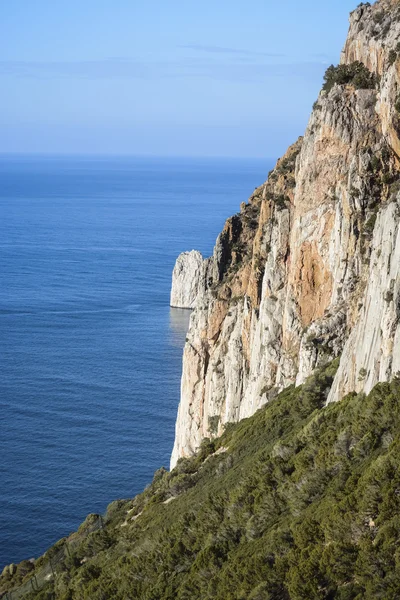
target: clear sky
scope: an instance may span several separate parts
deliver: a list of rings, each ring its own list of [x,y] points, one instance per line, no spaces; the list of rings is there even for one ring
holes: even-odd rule
[[[327,66],[338,62],[348,27],[348,13],[358,4],[357,0],[274,0],[15,0],[0,2],[0,152],[47,153],[78,153],[276,157],[303,132]]]

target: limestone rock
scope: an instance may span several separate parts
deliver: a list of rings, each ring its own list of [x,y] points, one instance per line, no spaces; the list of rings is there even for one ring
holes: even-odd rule
[[[400,187],[400,119],[398,97],[400,86],[400,51],[396,48],[400,34],[400,5],[392,0],[380,0],[373,5],[362,5],[351,14],[349,35],[341,59],[345,65],[360,60],[377,78],[376,87],[335,83],[330,90],[321,92],[312,112],[304,137],[299,139],[278,163],[267,179],[227,222],[216,243],[212,257],[203,261],[199,286],[184,351],[180,401],[171,466],[181,457],[194,453],[204,438],[221,434],[225,424],[251,415],[286,385],[301,384],[318,366],[342,354],[340,366],[328,401],[338,400],[350,390],[369,391],[377,381],[386,381],[400,372],[400,225],[398,192]]]
[[[177,308],[186,308],[191,309],[195,306],[199,292],[203,262],[203,258],[200,252],[193,250],[190,252],[185,252],[179,255],[174,266],[172,278],[172,284],[170,300],[170,306]]]
[[[377,218],[372,244],[373,249],[370,262],[366,289],[359,318],[346,343],[338,372],[329,396],[328,401],[337,401],[350,391],[363,391],[367,393],[379,382],[391,380],[395,376],[400,376],[400,208],[400,196],[381,211]]]

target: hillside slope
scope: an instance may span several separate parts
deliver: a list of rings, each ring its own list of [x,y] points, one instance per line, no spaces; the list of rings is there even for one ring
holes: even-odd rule
[[[55,579],[51,576],[43,589],[23,597],[39,600],[54,598],[58,600],[207,600],[317,600],[321,599],[394,600],[400,598],[400,477],[398,466],[400,459],[400,381],[396,379],[390,384],[378,384],[368,397],[354,394],[323,408],[338,361],[312,376],[302,387],[287,389],[253,416],[229,427],[220,439],[204,442],[198,455],[189,459],[181,459],[173,472],[158,471],[151,486],[134,500],[117,502],[109,506],[108,520],[104,528],[90,533],[57,564]],[[1,577],[0,586],[12,585],[12,580]],[[46,556],[35,565],[38,572],[46,561]]]

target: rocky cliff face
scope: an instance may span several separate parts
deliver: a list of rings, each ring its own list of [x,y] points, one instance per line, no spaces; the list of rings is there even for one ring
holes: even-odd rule
[[[172,277],[172,283],[170,299],[170,306],[177,308],[186,308],[191,309],[195,306],[199,292],[199,288],[202,284],[202,268],[204,260],[200,252],[193,250],[190,252],[185,252],[179,255],[174,266]]]
[[[370,390],[376,382],[390,379],[400,368],[400,283],[399,279],[400,237],[399,155],[400,151],[400,5],[398,1],[381,0],[373,5],[361,5],[352,13],[349,33],[339,67],[328,69],[324,88],[314,106],[304,138],[299,139],[278,162],[266,181],[226,224],[216,243],[213,256],[202,263],[199,289],[184,351],[181,395],[171,467],[182,456],[192,454],[204,438],[220,434],[225,424],[252,414],[284,387],[292,383],[300,384],[318,366],[342,354],[341,364],[328,400],[337,400],[350,391]]]

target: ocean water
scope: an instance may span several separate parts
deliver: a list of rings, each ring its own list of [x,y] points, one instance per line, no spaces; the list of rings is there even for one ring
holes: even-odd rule
[[[272,160],[214,160],[63,157],[23,157],[1,156],[0,161],[0,547],[0,566],[39,555],[58,539],[76,529],[89,512],[104,512],[109,501],[131,497],[142,490],[160,465],[168,466],[173,443],[176,412],[179,400],[182,351],[190,312],[169,308],[170,279],[176,256],[182,251],[194,248],[209,256],[226,217],[238,211],[239,206],[266,177]]]

